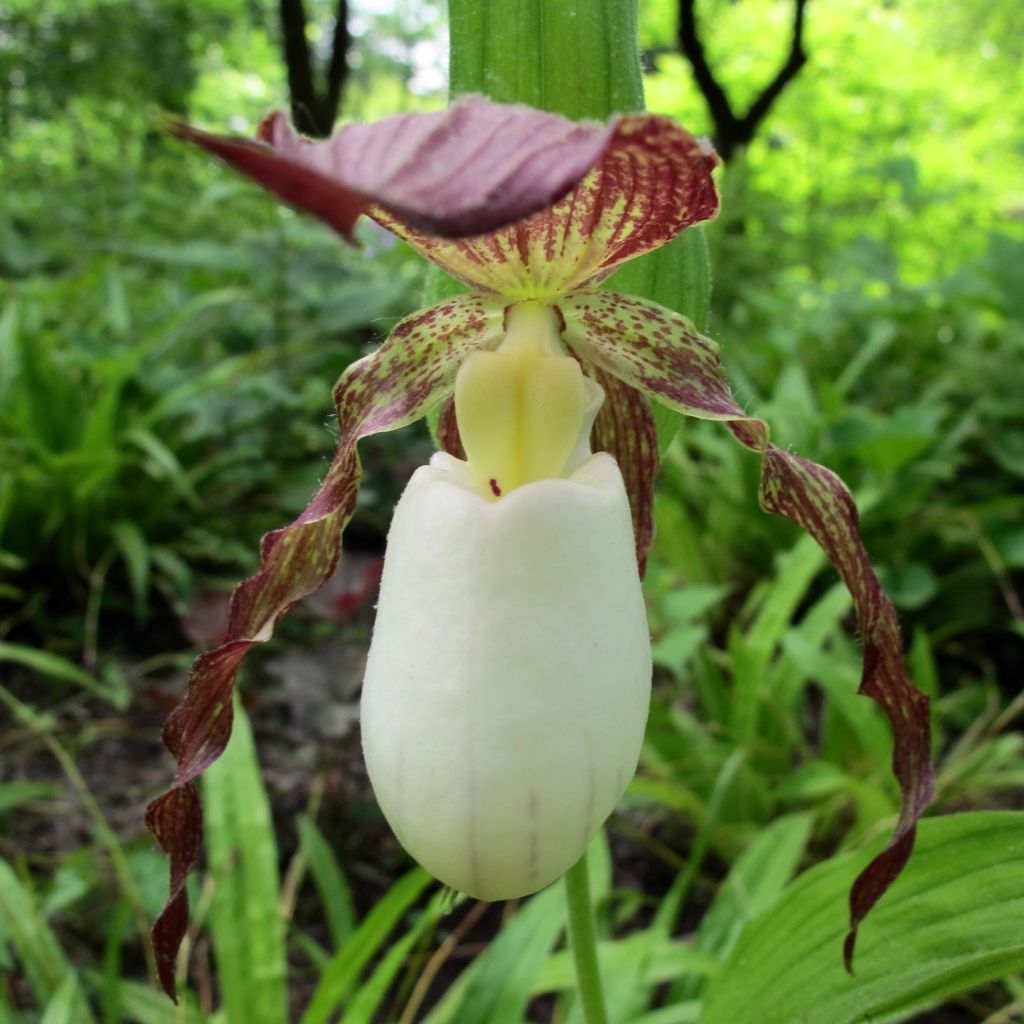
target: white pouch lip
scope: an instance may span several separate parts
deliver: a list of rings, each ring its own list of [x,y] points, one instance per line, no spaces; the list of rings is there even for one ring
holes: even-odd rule
[[[479,493],[461,461],[440,452],[414,475],[395,513],[364,693],[364,747],[371,779],[387,818],[410,853],[444,881],[482,899],[510,898],[540,888],[570,867],[619,798],[634,769],[645,725],[650,685],[650,653],[627,500],[617,465],[605,452],[588,457],[567,477],[527,483],[492,502]]]

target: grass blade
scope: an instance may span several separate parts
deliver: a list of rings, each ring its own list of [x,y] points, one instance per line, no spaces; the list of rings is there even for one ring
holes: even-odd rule
[[[325,1024],[343,1004],[367,962],[377,954],[389,934],[433,879],[423,868],[416,867],[398,880],[372,909],[349,939],[333,956],[324,971],[308,1007],[301,1020],[301,1024]]]
[[[355,927],[356,916],[349,885],[331,848],[311,817],[304,814],[299,818],[298,827],[300,842],[300,850],[307,860],[329,928],[334,948],[338,949],[349,938]]]
[[[560,884],[556,883],[527,901],[479,960],[479,968],[474,974],[449,1024],[520,1024],[535,981],[564,925],[564,900]]]
[[[204,778],[207,853],[216,888],[209,914],[222,996],[228,1018],[252,1024],[281,1024],[288,1016],[285,946],[283,924],[278,913],[279,883],[277,849],[266,791],[262,784],[248,720],[240,705],[236,705],[233,737],[223,757]]]

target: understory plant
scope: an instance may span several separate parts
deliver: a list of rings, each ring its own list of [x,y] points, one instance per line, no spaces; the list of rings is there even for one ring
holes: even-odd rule
[[[468,98],[443,112],[347,126],[325,144],[299,138],[279,113],[264,119],[255,142],[176,125],[177,135],[213,153],[286,201],[348,236],[365,213],[460,282],[464,290],[400,321],[377,351],[349,367],[334,389],[341,435],[334,461],[314,499],[294,523],[263,538],[261,569],[235,592],[226,640],[195,663],[185,699],[165,725],[164,740],[179,764],[172,788],[150,805],[146,821],[171,858],[171,896],[153,932],[163,986],[173,995],[175,958],[188,922],[186,879],[198,857],[201,814],[195,779],[222,753],[231,731],[233,681],[247,650],[268,640],[284,612],[331,577],[341,555],[341,532],[352,513],[361,472],[355,444],[363,436],[407,425],[436,409],[440,453],[415,474],[395,513],[364,690],[363,735],[368,768],[382,808],[407,850],[449,885],[485,900],[526,895],[567,872],[570,921],[582,997],[589,1021],[604,1019],[586,885],[585,847],[616,803],[635,769],[647,713],[651,660],[639,583],[651,541],[653,491],[659,458],[659,428],[652,402],[684,416],[721,421],[741,445],[762,455],[761,506],[802,526],[825,551],[851,594],[865,650],[861,691],[881,705],[893,725],[893,767],[903,798],[893,837],[853,882],[844,955],[850,970],[858,925],[906,865],[931,788],[928,702],[905,670],[898,620],[864,551],[852,496],[833,472],[771,444],[767,424],[747,414],[733,399],[714,346],[685,316],[650,299],[599,287],[619,266],[665,245],[718,211],[714,150],[664,117],[627,113],[604,123],[579,123],[534,109]]]

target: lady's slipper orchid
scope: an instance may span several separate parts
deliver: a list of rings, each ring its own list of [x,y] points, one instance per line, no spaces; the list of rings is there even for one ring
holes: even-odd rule
[[[442,879],[490,899],[532,891],[567,868],[619,796],[635,764],[646,710],[649,656],[638,582],[652,537],[651,508],[658,449],[649,398],[690,416],[723,421],[741,444],[763,454],[761,505],[800,524],[820,543],[853,595],[864,646],[862,690],[885,709],[896,735],[893,762],[904,802],[892,840],[853,883],[846,954],[849,965],[858,924],[903,868],[931,790],[927,701],[907,675],[897,617],[866,557],[851,496],[834,473],[771,445],[767,426],[735,405],[714,346],[682,316],[646,300],[614,294],[597,286],[618,264],[656,248],[717,211],[714,151],[664,117],[629,114],[602,128],[471,98],[444,114],[410,115],[346,129],[324,144],[297,138],[279,113],[264,121],[256,143],[180,127],[175,131],[346,235],[364,211],[472,289],[401,321],[378,350],[345,370],[334,392],[342,435],[326,480],[296,522],[263,538],[261,570],[235,591],[227,641],[195,662],[185,700],[169,718],[163,738],[179,764],[173,787],[149,806],[147,822],[171,857],[171,898],[153,933],[165,988],[173,992],[173,962],[187,922],[186,877],[197,859],[201,816],[194,780],[221,752],[231,731],[231,687],[248,648],[269,639],[280,616],[334,572],[359,481],[358,438],[412,422],[440,404],[439,436],[448,451],[417,472],[395,512],[366,684],[364,720],[366,758],[381,802],[403,843]],[[618,464],[634,528],[630,537]],[[635,541],[635,562],[622,549]]]
[[[651,654],[626,491],[617,466],[608,453],[590,454],[590,434],[603,394],[560,345],[560,323],[551,306],[529,303],[510,306],[506,336],[497,351],[479,351],[465,360],[456,378],[455,406],[467,461],[442,452],[415,473],[394,513],[363,691],[362,730],[367,767],[382,809],[407,850],[443,881],[475,897],[491,900],[520,897],[556,879],[572,866],[617,803],[635,769],[644,733],[651,686]]]

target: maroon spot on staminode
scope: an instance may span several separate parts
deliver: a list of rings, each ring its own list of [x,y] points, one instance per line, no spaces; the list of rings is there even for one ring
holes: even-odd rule
[[[501,496],[502,492],[495,478],[490,478],[489,483],[491,489],[494,496],[497,497]]]

